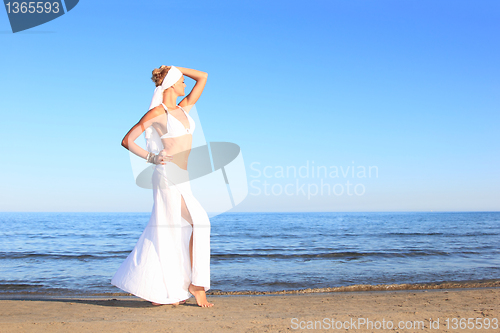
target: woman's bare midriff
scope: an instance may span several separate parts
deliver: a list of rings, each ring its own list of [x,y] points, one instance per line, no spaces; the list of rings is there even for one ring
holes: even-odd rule
[[[181,169],[187,170],[188,159],[190,152],[192,144],[192,134],[186,134],[173,138],[163,138],[162,141],[165,150],[167,154],[173,156],[172,162],[179,166]]]

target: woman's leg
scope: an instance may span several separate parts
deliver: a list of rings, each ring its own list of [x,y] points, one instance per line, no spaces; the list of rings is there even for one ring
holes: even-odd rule
[[[202,307],[210,307],[214,305],[213,303],[209,303],[206,298],[206,294],[204,288],[201,286],[196,286],[191,283],[189,287],[189,292],[195,296],[198,305]],[[185,202],[183,197],[181,193],[181,214],[184,219],[194,228],[193,222],[189,211],[185,203]],[[193,233],[191,233],[190,242],[189,246],[190,254],[191,267],[193,268]]]

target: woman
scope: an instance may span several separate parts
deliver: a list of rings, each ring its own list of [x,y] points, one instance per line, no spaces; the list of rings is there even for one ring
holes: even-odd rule
[[[154,305],[167,304],[177,305],[184,304],[186,299],[194,295],[198,305],[202,307],[210,307],[214,305],[207,301],[205,292],[210,288],[210,223],[207,213],[193,195],[191,191],[187,166],[195,123],[188,113],[199,98],[205,86],[208,74],[197,70],[172,66],[162,66],[152,72],[156,87],[150,109],[130,131],[123,138],[122,145],[133,153],[153,164],[154,170],[152,178],[154,203],[153,210],[149,222],[133,250],[122,264],[110,282],[119,288],[149,301]],[[184,75],[197,81],[191,92],[176,106],[176,97],[185,95]],[[138,146],[134,141],[144,131],[148,152]]]

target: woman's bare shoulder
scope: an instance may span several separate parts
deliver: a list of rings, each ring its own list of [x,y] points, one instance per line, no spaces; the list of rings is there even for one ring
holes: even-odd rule
[[[144,118],[148,119],[152,119],[154,118],[165,114],[164,110],[160,105],[149,110],[143,117]]]
[[[146,112],[142,117],[139,122],[139,124],[141,124],[143,128],[151,126],[153,123],[162,122],[164,117],[165,117],[165,113],[162,107],[158,106],[156,107],[151,109]]]
[[[165,113],[164,108],[160,105],[157,106],[148,111],[148,113],[151,113],[153,115],[160,115]]]

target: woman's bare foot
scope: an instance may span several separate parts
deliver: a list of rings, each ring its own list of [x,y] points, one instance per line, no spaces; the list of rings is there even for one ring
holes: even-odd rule
[[[196,286],[192,284],[190,284],[189,289],[188,287],[189,292],[195,296],[198,306],[203,307],[211,307],[215,304],[207,302],[205,291],[204,288],[200,286]]]

